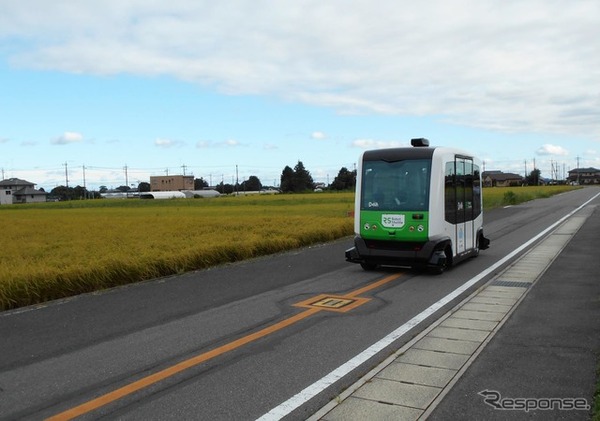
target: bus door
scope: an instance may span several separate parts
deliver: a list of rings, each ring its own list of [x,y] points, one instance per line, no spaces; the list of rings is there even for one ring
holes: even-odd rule
[[[455,160],[456,176],[456,233],[457,255],[475,247],[474,212],[474,199],[473,195],[474,177],[474,167],[472,158],[456,156]]]

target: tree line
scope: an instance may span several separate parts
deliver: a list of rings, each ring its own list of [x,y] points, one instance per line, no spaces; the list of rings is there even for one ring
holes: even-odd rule
[[[283,169],[280,178],[280,184],[278,188],[274,186],[267,186],[271,189],[276,189],[284,193],[298,193],[314,191],[317,186],[310,173],[305,167],[301,160],[292,168],[286,165]],[[80,186],[73,187],[57,186],[49,192],[51,197],[61,200],[77,200],[89,198],[100,198],[102,193],[111,192],[106,186],[100,186],[99,191],[90,191]],[[253,175],[240,183],[230,184],[222,182],[213,188],[222,194],[231,194],[236,192],[253,191],[260,191],[265,187],[257,176]],[[353,191],[356,184],[356,170],[350,171],[346,167],[342,167],[333,181],[329,186],[322,186],[322,189],[338,191]],[[139,182],[137,189],[124,185],[118,187],[112,191],[125,193],[134,192],[148,192],[152,189],[149,182]],[[194,183],[194,190],[202,190],[211,187],[207,181],[202,178],[195,178]]]

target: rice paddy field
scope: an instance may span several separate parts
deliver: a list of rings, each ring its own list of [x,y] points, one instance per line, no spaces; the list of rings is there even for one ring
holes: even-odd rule
[[[0,206],[0,219],[2,225],[0,271],[0,311],[164,276],[171,275],[338,239],[352,234],[354,193],[320,193],[315,194],[222,197],[209,199],[139,200],[96,200]],[[484,208],[513,204],[562,192],[570,187],[484,188]]]

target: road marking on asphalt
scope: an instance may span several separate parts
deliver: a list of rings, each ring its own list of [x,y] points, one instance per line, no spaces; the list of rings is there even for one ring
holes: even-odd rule
[[[357,297],[357,295],[370,291],[397,279],[405,273],[399,272],[367,285],[343,296],[329,295],[320,295],[294,305],[308,308],[302,312],[248,335],[223,345],[210,351],[200,354],[133,382],[89,401],[48,418],[47,421],[63,421],[72,419],[95,410],[193,367],[281,330],[322,311],[348,311],[368,301],[368,298]]]
[[[324,310],[338,312],[347,312],[371,300],[367,298],[342,296],[323,294],[295,304],[296,307],[311,308],[318,308]]]

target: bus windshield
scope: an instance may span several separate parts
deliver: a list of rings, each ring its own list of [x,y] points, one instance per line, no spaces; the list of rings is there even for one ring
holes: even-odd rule
[[[363,162],[361,209],[379,211],[427,211],[429,200],[429,188],[431,160],[427,159],[414,159],[391,162],[381,161],[367,161]]]

